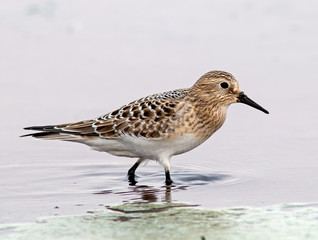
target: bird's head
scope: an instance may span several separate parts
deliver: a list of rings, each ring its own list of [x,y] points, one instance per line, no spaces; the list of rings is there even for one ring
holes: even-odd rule
[[[226,107],[233,103],[240,102],[246,104],[255,108],[267,114],[269,113],[268,111],[253,101],[244,94],[244,92],[240,91],[238,82],[233,75],[227,72],[221,71],[212,71],[207,73],[200,77],[200,79],[196,82],[192,88],[196,95],[201,97],[206,102],[210,102],[213,106],[213,104]]]

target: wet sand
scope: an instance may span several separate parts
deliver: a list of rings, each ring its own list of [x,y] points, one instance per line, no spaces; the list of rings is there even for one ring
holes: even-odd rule
[[[25,240],[41,239],[45,236],[46,240],[55,239],[86,239],[160,239],[199,239],[203,240],[210,239],[262,239],[266,240],[283,239],[310,239],[315,240],[318,234],[318,225],[317,223],[318,211],[317,205],[296,205],[290,204],[274,206],[263,208],[233,208],[217,210],[205,210],[189,205],[179,203],[175,204],[158,204],[137,203],[108,207],[108,210],[90,211],[87,215],[77,216],[69,216],[39,219],[36,224],[27,224],[5,225],[0,226],[0,230],[10,231],[11,233],[7,235],[8,239],[21,239]]]

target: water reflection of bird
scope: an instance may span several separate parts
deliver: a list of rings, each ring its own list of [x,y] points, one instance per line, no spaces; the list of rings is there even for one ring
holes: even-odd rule
[[[118,156],[138,158],[136,163],[128,170],[129,181],[135,185],[135,172],[139,165],[146,160],[156,160],[164,166],[167,186],[172,183],[170,176],[170,157],[186,152],[198,146],[206,140],[224,124],[228,106],[233,103],[241,102],[267,113],[269,112],[247,97],[239,88],[237,80],[229,73],[221,71],[212,71],[205,74],[190,88],[181,89],[148,96],[132,102],[114,111],[95,119],[66,124],[28,127],[25,130],[36,130],[41,132],[24,135],[44,139],[69,141],[83,143],[99,151],[103,151]]]
[[[112,193],[116,194],[121,195],[127,199],[126,202],[136,202],[134,201],[141,202],[139,201],[151,203],[152,202],[162,202],[171,203],[172,201],[172,191],[176,192],[177,191],[181,191],[185,190],[189,187],[187,186],[179,186],[167,185],[159,187],[160,188],[156,187],[144,185],[137,185],[125,191],[117,191],[117,192],[110,190],[105,190],[94,193],[97,194],[112,194]]]

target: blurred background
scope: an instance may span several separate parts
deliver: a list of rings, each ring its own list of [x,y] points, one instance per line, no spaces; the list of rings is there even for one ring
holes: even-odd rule
[[[26,221],[32,221],[39,216],[69,214],[81,214],[92,208],[102,208],[106,205],[143,199],[147,201],[178,201],[195,203],[211,208],[246,205],[256,206],[290,202],[314,202],[318,200],[317,180],[318,176],[317,130],[318,108],[317,90],[318,62],[318,2],[311,0],[252,1],[248,0],[148,1],[54,0],[2,0],[0,5],[0,110],[1,114],[0,189],[1,212],[0,223]],[[240,83],[241,89],[252,99],[270,111],[270,115],[266,115],[243,104],[231,105],[226,123],[214,136],[197,149],[172,159],[172,177],[176,184],[170,193],[163,187],[164,175],[161,167],[152,161],[138,170],[139,185],[130,188],[126,180],[126,172],[135,160],[92,151],[84,145],[53,141],[36,141],[30,138],[18,138],[25,133],[22,127],[71,122],[93,118],[113,110],[131,101],[150,94],[180,88],[190,87],[201,75],[210,70],[223,70],[232,73]]]

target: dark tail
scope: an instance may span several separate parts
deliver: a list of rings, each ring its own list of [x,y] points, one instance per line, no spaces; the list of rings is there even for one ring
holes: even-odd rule
[[[49,125],[45,126],[37,126],[25,127],[24,130],[28,130],[43,131],[53,131],[55,130],[57,126],[55,125]]]
[[[33,126],[24,128],[24,130],[28,130],[41,131],[36,133],[26,134],[19,137],[27,137],[29,136],[37,138],[46,139],[58,139],[60,138],[60,134],[58,130],[54,128],[57,127],[53,125],[50,125],[46,126]]]
[[[84,135],[79,132],[73,131],[64,130],[63,128],[67,126],[69,124],[65,124],[63,125],[55,125],[37,126],[33,126],[24,128],[24,130],[28,130],[41,131],[39,132],[33,133],[20,136],[21,137],[27,137],[29,136],[41,139],[54,140],[75,141],[79,141]],[[86,134],[89,135],[94,135],[92,134]]]

